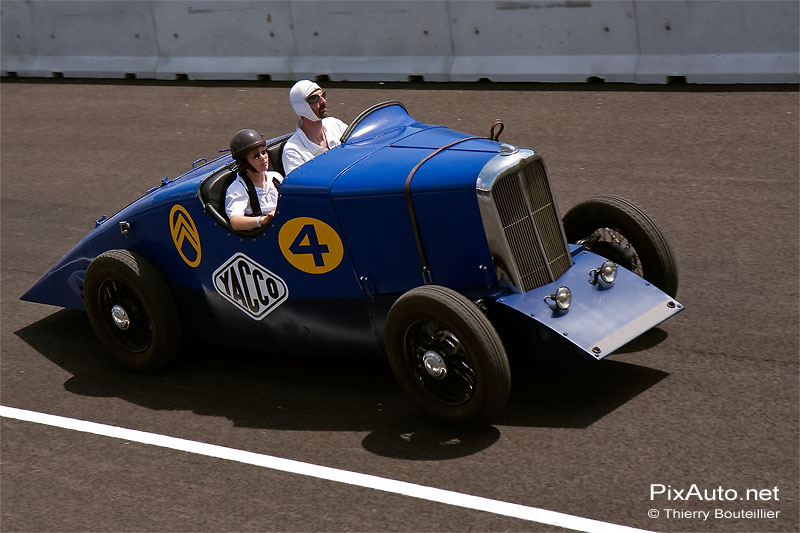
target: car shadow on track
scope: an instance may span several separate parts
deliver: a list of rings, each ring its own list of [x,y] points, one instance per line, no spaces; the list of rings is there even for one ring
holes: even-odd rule
[[[361,443],[367,450],[378,455],[413,460],[439,460],[467,456],[489,447],[501,437],[497,427],[470,430],[442,427],[419,416],[401,392],[384,357],[333,358],[310,355],[269,354],[226,347],[189,344],[177,364],[157,374],[138,374],[124,370],[104,354],[83,312],[63,310],[15,332],[29,346],[72,375],[63,385],[68,392],[88,397],[115,397],[152,410],[184,410],[201,415],[226,417],[236,426],[282,430],[340,431],[371,431]],[[531,368],[515,369],[513,380],[524,385],[513,387],[508,405],[497,424],[530,427],[585,428],[664,378],[666,373],[632,364],[610,361],[573,372],[541,372]]]

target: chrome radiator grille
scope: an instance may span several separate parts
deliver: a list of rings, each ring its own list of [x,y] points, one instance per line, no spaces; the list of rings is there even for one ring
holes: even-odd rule
[[[558,211],[549,184],[544,167],[540,159],[535,159],[517,170],[497,179],[491,189],[491,195],[515,268],[514,281],[522,291],[527,291],[555,280],[570,268],[572,261],[563,235]]]

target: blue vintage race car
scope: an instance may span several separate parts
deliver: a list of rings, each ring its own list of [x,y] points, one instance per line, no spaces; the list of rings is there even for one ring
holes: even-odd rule
[[[494,126],[490,137],[476,137],[415,121],[400,102],[385,102],[361,112],[344,134],[342,144],[298,168],[282,183],[276,216],[270,225],[253,232],[234,232],[224,214],[224,194],[237,169],[229,153],[209,162],[198,160],[190,171],[155,188],[108,219],[104,219],[21,297],[25,300],[87,311],[90,323],[105,348],[123,365],[140,371],[156,371],[178,356],[183,339],[239,345],[273,352],[386,353],[401,388],[429,415],[453,425],[489,424],[507,400],[511,382],[509,357],[598,360],[683,309],[675,299],[678,282],[675,260],[661,232],[642,210],[620,197],[598,196],[573,207],[561,219],[540,154],[500,142]],[[268,141],[271,164],[281,172],[280,153],[288,135]]]

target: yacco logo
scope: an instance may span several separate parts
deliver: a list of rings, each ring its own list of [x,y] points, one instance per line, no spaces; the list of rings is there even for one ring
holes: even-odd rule
[[[249,316],[255,320],[260,320],[271,312],[286,300],[288,296],[288,289],[286,283],[279,277],[239,251],[213,273],[213,283],[217,292]]]
[[[178,204],[171,208],[169,219],[170,229],[174,245],[182,259],[191,267],[196,267],[200,264],[201,258],[201,247],[199,235],[193,220],[185,208]],[[184,249],[189,248],[187,257]]]

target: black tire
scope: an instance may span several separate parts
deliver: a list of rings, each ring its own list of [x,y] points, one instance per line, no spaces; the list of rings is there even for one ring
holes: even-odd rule
[[[112,357],[124,366],[134,371],[151,372],[159,370],[171,363],[179,355],[182,338],[180,317],[177,307],[168,286],[156,268],[142,257],[127,250],[112,250],[102,254],[93,260],[87,269],[84,281],[84,296],[88,318],[96,335]],[[117,321],[113,318],[116,305]]]
[[[510,388],[510,368],[504,347],[494,327],[473,302],[455,291],[441,286],[429,285],[415,288],[402,295],[392,306],[387,316],[385,330],[385,339],[388,358],[395,377],[406,394],[428,415],[447,424],[465,427],[476,427],[489,424],[506,404]],[[433,372],[443,364],[445,369],[444,375],[436,377]],[[425,360],[433,366],[426,370]]]
[[[678,286],[678,271],[676,262],[666,238],[653,221],[643,210],[624,198],[613,196],[596,196],[576,205],[566,213],[563,219],[564,228],[568,242],[573,243],[584,241],[584,246],[591,251],[611,260],[642,277],[672,297],[676,297]]]

